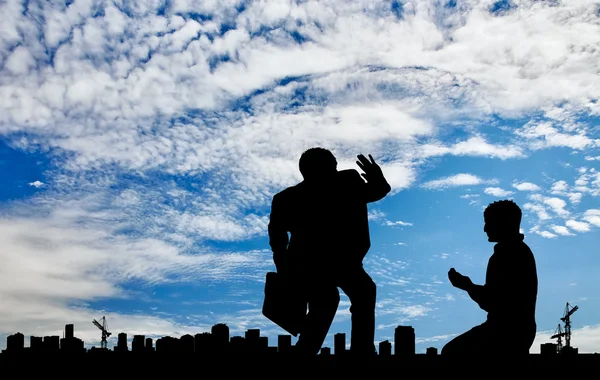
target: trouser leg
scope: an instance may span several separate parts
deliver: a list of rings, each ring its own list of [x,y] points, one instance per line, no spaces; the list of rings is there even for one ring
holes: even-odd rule
[[[375,324],[376,286],[372,279],[361,265],[350,270],[346,271],[339,281],[339,285],[342,290],[349,297],[351,304],[350,310],[351,314],[351,351],[360,354],[372,354],[376,353],[374,344]]]
[[[317,286],[312,286],[307,293],[308,307],[308,311],[303,329],[299,336],[296,348],[300,354],[310,355],[310,356],[318,354],[329,330],[336,313],[340,299],[337,287],[331,284],[324,284]]]

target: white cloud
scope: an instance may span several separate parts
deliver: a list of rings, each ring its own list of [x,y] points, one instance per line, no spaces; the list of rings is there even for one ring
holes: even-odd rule
[[[515,132],[520,136],[528,140],[532,149],[541,149],[553,147],[565,147],[577,150],[582,150],[588,147],[595,147],[600,146],[600,140],[594,139],[586,135],[586,125],[580,125],[565,132],[565,125],[558,126],[554,125],[550,122],[530,122],[521,129]]]
[[[413,226],[413,224],[408,222],[398,221],[389,221],[389,220],[385,222],[385,225],[390,226]]]
[[[35,181],[27,184],[30,186],[34,186],[33,187],[39,188],[45,185],[44,184],[44,183],[40,181],[37,180]]]
[[[529,191],[536,192],[541,190],[541,188],[537,185],[530,182],[523,182],[519,183],[513,183],[513,187],[520,191]]]
[[[489,187],[484,189],[484,193],[497,197],[506,197],[511,195],[515,193],[514,192],[505,190],[501,188],[497,187]]]
[[[587,223],[574,220],[567,220],[565,224],[566,224],[566,226],[578,232],[586,232],[590,230],[590,225]]]
[[[586,211],[585,210],[583,217],[584,220],[589,223],[595,226],[600,227],[600,209],[590,209]]]
[[[465,173],[461,173],[455,175],[425,182],[421,186],[427,189],[442,189],[452,187],[485,184],[496,184],[498,181],[494,179],[486,180],[471,174]]]
[[[535,233],[537,233],[541,236],[546,238],[550,238],[551,239],[556,237],[557,235],[547,231],[542,231],[538,232]]]
[[[536,207],[532,206],[528,206],[528,207],[536,210],[540,210],[540,207],[549,207],[551,211],[553,211],[557,216],[562,217],[566,217],[570,215],[569,211],[564,208],[567,206],[567,202],[560,198],[556,197],[548,197],[538,194],[534,194],[529,196],[530,199],[540,203],[544,206],[539,205]]]
[[[573,235],[569,230],[568,228],[564,226],[552,225],[551,228],[554,232],[560,235],[567,236],[571,236]]]
[[[494,145],[489,143],[479,136],[476,136],[450,146],[437,145],[433,144],[425,144],[420,147],[420,154],[423,158],[446,155],[469,156],[479,156],[504,159],[517,158],[521,158],[525,157],[523,149],[518,146],[510,146]]]
[[[561,180],[554,183],[551,189],[551,192],[557,194],[561,194],[567,190],[568,189],[568,185],[565,180]]]
[[[593,325],[589,326],[585,326],[581,328],[572,330],[571,346],[578,348],[578,353],[599,353],[600,341],[600,325]],[[530,350],[530,353],[540,353],[540,345],[544,343],[556,343],[555,339],[550,340],[550,336],[554,335],[554,331],[542,331],[537,333],[533,344]]]
[[[545,238],[552,239],[557,237],[558,235],[553,233],[546,230],[541,230],[541,227],[538,225],[534,225],[529,231]]]

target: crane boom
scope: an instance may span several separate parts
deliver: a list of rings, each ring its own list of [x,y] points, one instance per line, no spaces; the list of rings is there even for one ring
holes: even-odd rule
[[[101,348],[106,349],[107,349],[107,338],[112,334],[108,331],[108,327],[105,316],[104,316],[99,320],[103,322],[101,323],[94,319],[92,323],[101,330],[102,334],[101,341]]]

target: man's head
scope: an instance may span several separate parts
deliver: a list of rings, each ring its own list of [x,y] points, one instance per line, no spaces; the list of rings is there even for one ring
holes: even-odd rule
[[[484,212],[484,231],[488,236],[488,241],[493,242],[497,242],[519,236],[520,225],[522,216],[522,212],[518,205],[511,200],[499,200],[488,205]]]
[[[299,168],[301,173],[305,180],[318,180],[328,178],[337,171],[337,161],[333,154],[327,149],[319,147],[315,147],[307,150],[301,155],[299,162]]]

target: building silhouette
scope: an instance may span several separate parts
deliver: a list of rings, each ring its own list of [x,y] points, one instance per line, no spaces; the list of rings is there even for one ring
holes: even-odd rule
[[[44,346],[43,337],[31,336],[30,337],[30,347],[31,351],[38,352],[43,352],[44,350]]]
[[[291,352],[292,342],[291,335],[279,335],[278,338],[278,352],[283,353],[287,353]]]
[[[114,350],[117,352],[127,352],[128,350],[127,338],[127,334],[123,332],[122,332],[118,334],[118,338],[117,345]]]
[[[391,356],[392,352],[392,346],[391,342],[388,341],[390,340],[386,340],[379,343],[379,355],[382,356]]]
[[[149,337],[145,339],[145,352],[153,352],[154,350],[153,343],[153,339]]]
[[[345,353],[346,349],[346,334],[344,333],[336,333],[334,336],[334,355],[342,355]]]
[[[134,335],[132,342],[131,349],[132,352],[144,352],[145,350],[145,336],[143,335]]]
[[[58,352],[60,348],[60,337],[58,336],[45,336],[43,341],[44,345],[44,351],[47,352]]]
[[[218,345],[214,344],[215,338],[213,334],[208,332],[199,333],[195,334],[194,339],[195,349],[195,353],[207,355],[213,352],[224,352],[226,345]]]
[[[555,343],[544,343],[540,345],[540,354],[545,356],[558,354],[558,345]]]
[[[229,352],[235,354],[243,353],[245,350],[246,346],[246,342],[244,337],[240,336],[234,336],[230,338],[229,343]]]
[[[426,354],[430,356],[434,356],[438,355],[438,349],[435,347],[428,347],[426,350]]]
[[[326,356],[330,356],[331,355],[331,351],[330,347],[322,347],[320,351],[320,355]]]
[[[413,326],[397,326],[395,330],[394,337],[394,354],[402,356],[415,355],[415,334]]]
[[[66,339],[70,339],[74,338],[74,325],[72,324],[67,324],[65,327],[65,334],[64,338]]]
[[[74,332],[74,324],[66,324],[65,329],[64,338],[60,339],[60,351],[65,352],[76,352],[80,353],[85,352],[85,348],[84,341],[80,339],[75,337]]]
[[[228,346],[230,339],[230,334],[229,327],[223,323],[219,323],[212,326],[211,330],[212,340],[211,346],[214,347],[214,352],[224,352]]]
[[[156,342],[156,352],[161,353],[174,353],[178,352],[179,344],[179,339],[169,336],[165,336],[160,338]]]
[[[194,351],[194,338],[191,334],[187,334],[180,337],[179,340],[178,348],[178,352],[187,353],[193,353]]]
[[[19,332],[16,333],[8,336],[7,339],[7,346],[6,350],[10,352],[15,352],[22,351],[24,348],[24,334],[23,334]]]

